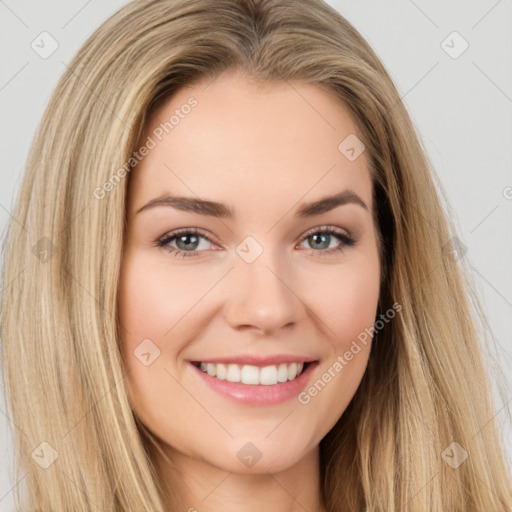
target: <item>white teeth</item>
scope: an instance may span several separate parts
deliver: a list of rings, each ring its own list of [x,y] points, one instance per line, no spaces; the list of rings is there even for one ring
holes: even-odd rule
[[[238,365],[233,364],[229,364],[227,367],[227,371],[226,380],[230,381],[231,382],[240,382],[241,378],[241,373],[239,368]]]
[[[259,371],[258,367],[249,365],[243,365],[241,372],[241,382],[245,384],[250,384],[255,385],[259,384]]]
[[[227,375],[227,369],[226,365],[219,363],[217,366],[216,377],[222,380],[225,380]]]
[[[286,382],[288,379],[288,370],[287,365],[283,363],[284,364],[280,364],[277,373],[277,378],[278,382]]]
[[[277,370],[276,366],[269,366],[261,368],[259,372],[259,382],[264,385],[272,385],[277,384],[278,380],[277,379]]]
[[[199,366],[202,371],[221,380],[226,380],[230,382],[241,382],[248,385],[274,385],[278,383],[283,383],[289,380],[293,380],[301,374],[303,369],[303,363],[284,363],[277,365],[272,365],[263,367],[259,367],[252,365],[244,365],[240,366],[236,364],[208,363],[201,362]]]

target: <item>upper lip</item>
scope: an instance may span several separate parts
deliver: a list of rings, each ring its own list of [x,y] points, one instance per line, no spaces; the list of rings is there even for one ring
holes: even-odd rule
[[[205,358],[190,361],[193,363],[197,363],[201,362],[206,363],[223,363],[230,364],[251,365],[261,367],[281,364],[282,363],[304,363],[316,361],[316,359],[310,357],[290,354],[279,354],[266,356],[246,354],[248,355],[243,355],[220,357]]]

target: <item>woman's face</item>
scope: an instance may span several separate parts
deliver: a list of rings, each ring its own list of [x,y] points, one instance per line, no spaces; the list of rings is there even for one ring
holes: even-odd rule
[[[210,83],[202,82],[180,90],[153,115],[139,144],[139,155],[145,155],[130,176],[125,250],[122,261],[119,301],[123,357],[128,371],[129,396],[135,413],[169,452],[234,472],[276,472],[290,467],[312,453],[343,413],[358,388],[367,364],[372,339],[360,335],[374,325],[378,301],[380,268],[376,232],[372,217],[372,187],[367,158],[347,110],[337,99],[316,86],[285,82],[260,89],[233,71]]]

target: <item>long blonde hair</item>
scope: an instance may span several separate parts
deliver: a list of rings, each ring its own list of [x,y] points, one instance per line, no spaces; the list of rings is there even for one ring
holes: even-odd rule
[[[440,198],[440,186],[392,80],[372,49],[344,17],[320,0],[134,0],[108,19],[85,43],[59,81],[36,134],[4,245],[5,257],[1,317],[4,382],[16,449],[16,482],[25,472],[29,511],[131,511],[164,512],[167,508],[151,455],[151,437],[134,416],[125,389],[126,372],[120,356],[117,291],[124,232],[128,162],[152,108],[182,86],[236,68],[261,84],[298,80],[332,91],[349,109],[359,127],[370,159],[383,265],[380,312],[399,302],[402,311],[377,334],[364,378],[351,404],[320,444],[323,496],[326,510],[362,512],[509,511],[512,506],[511,485],[494,419],[490,388],[481,351],[490,341],[482,339],[476,319],[483,317],[463,258],[453,258],[455,234]],[[16,505],[22,510],[21,491],[16,490]],[[458,466],[448,463],[455,453],[460,460]],[[109,191],[100,198],[98,187]]]

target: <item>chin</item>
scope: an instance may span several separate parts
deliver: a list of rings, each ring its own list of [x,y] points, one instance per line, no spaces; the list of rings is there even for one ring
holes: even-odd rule
[[[251,441],[246,438],[237,438],[230,441],[230,445],[225,447],[223,451],[221,447],[211,454],[211,464],[229,472],[241,474],[255,474],[278,473],[287,470],[300,462],[303,458],[311,453],[311,449],[304,446],[298,446],[288,443],[284,443],[280,440],[273,441],[269,439]]]

